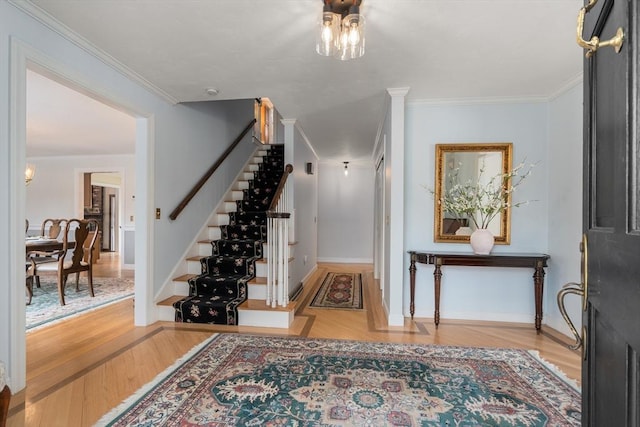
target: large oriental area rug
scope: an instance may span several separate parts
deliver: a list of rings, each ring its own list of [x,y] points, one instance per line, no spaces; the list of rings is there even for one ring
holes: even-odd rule
[[[85,274],[81,274],[79,285],[79,291],[76,291],[74,274],[69,277],[65,290],[65,306],[60,306],[56,278],[49,276],[41,276],[41,288],[37,288],[34,284],[32,303],[26,306],[26,327],[27,331],[50,325],[54,323],[104,306],[134,296],[134,279],[93,277],[94,297],[90,297],[87,279]]]
[[[101,426],[361,426],[580,426],[581,395],[559,372],[548,367],[535,354],[521,350],[395,344],[224,334],[218,334],[198,348],[97,423]]]
[[[359,310],[363,308],[361,275],[358,273],[343,273],[329,272],[326,276],[311,303],[309,307],[320,308],[347,309],[354,309]]]

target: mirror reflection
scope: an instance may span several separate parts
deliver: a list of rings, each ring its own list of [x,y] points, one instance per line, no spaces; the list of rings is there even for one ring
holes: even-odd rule
[[[503,212],[482,211],[469,208],[469,193],[481,192],[507,198],[501,190],[502,181],[498,178],[511,169],[512,143],[490,143],[486,144],[436,144],[436,176],[434,193],[435,215],[434,234],[436,242],[468,242],[470,234],[477,228],[488,228],[495,237],[495,243],[508,244],[510,239],[510,212],[508,208]],[[443,198],[446,193],[449,197]]]

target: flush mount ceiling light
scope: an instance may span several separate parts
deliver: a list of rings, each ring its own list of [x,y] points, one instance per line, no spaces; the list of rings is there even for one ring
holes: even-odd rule
[[[333,56],[341,60],[346,60],[358,58],[364,55],[365,49],[365,41],[364,32],[365,22],[364,18],[360,13],[360,6],[363,0],[322,0],[324,5],[322,14],[317,32],[316,50],[320,55],[327,56]]]
[[[207,94],[211,96],[215,96],[219,94],[219,90],[215,88],[207,88],[206,91]]]

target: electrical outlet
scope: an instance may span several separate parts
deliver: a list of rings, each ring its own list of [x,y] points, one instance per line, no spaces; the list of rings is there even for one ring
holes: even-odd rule
[[[308,257],[306,254],[303,258],[303,265],[306,265],[307,263]]]
[[[161,210],[160,208],[156,208],[156,213],[155,215],[157,220],[161,219]]]
[[[134,221],[134,217],[132,214],[130,217],[130,221],[133,222]]]

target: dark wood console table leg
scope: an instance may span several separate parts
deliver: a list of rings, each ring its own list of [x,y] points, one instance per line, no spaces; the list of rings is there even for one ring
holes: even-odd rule
[[[8,413],[10,400],[11,396],[11,392],[8,386],[5,386],[0,392],[0,426],[5,427],[8,417]]]
[[[410,278],[410,313],[412,320],[414,316],[415,306],[415,279],[416,273],[415,258],[415,254],[411,254],[410,267],[409,266]]]
[[[434,274],[434,292],[435,296],[434,301],[435,306],[434,317],[434,322],[437,330],[440,320],[440,309],[439,311],[440,303],[441,279],[442,275],[441,268],[441,261],[436,258],[435,263]]]
[[[542,310],[542,304],[544,281],[545,272],[541,262],[536,263],[535,271],[533,277],[534,281],[535,303],[535,327],[538,334],[541,332],[541,324],[543,315]]]

